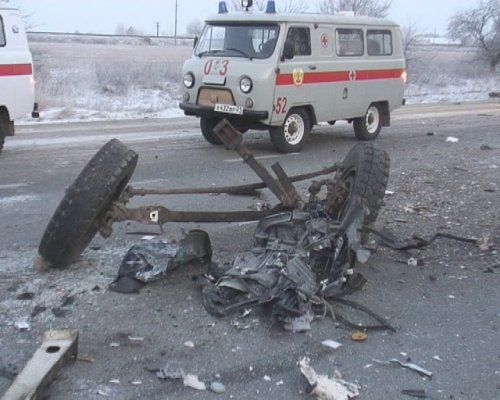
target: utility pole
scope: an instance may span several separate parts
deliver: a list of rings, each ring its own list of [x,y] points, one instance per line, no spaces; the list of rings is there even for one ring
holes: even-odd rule
[[[158,38],[159,36],[159,29],[160,23],[158,20],[156,23],[155,21],[156,29],[156,34]]]
[[[177,45],[177,27],[178,21],[177,17],[178,13],[178,0],[175,0],[175,16],[174,33],[174,44]]]

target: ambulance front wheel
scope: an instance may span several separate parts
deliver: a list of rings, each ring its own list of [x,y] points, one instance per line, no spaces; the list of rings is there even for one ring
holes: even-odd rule
[[[363,117],[354,119],[353,122],[353,126],[355,135],[359,140],[366,141],[374,140],[379,134],[382,126],[381,109],[378,104],[371,104],[368,109],[366,113]]]
[[[219,121],[218,119],[214,118],[200,117],[200,128],[203,136],[208,143],[215,145],[220,145],[223,143],[215,133],[214,129]]]
[[[277,127],[273,127],[269,129],[271,141],[274,148],[279,152],[286,153],[299,152],[305,145],[311,129],[309,114],[303,109],[292,109],[287,116],[282,126]]]

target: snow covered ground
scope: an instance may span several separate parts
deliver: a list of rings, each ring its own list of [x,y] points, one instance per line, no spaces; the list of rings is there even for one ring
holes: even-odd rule
[[[30,45],[34,57],[37,98],[40,108],[40,119],[27,117],[17,123],[24,124],[33,124],[61,122],[149,118],[165,118],[183,116],[178,104],[182,91],[180,85],[182,64],[191,54],[192,49],[190,41],[180,41],[175,45],[171,39],[119,38],[53,37],[49,35],[31,34]],[[487,100],[489,92],[500,91],[500,73],[492,74],[484,61],[479,60],[472,49],[453,46],[433,45],[419,45],[411,49],[408,55],[408,67],[409,79],[405,95],[408,104],[416,103],[449,102]]]

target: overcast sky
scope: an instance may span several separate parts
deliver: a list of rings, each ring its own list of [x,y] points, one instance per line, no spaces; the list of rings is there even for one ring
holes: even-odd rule
[[[30,14],[33,26],[32,30],[41,31],[73,32],[78,31],[84,33],[114,33],[118,25],[122,24],[126,27],[131,26],[142,31],[146,34],[156,34],[156,22],[160,23],[160,32],[169,35],[174,33],[175,7],[176,0],[24,0],[10,0],[21,8],[25,14]],[[401,25],[407,25],[411,22],[416,23],[421,31],[434,32],[444,35],[449,18],[458,11],[475,7],[479,0],[393,0],[388,17],[392,19]],[[217,12],[219,0],[177,0],[178,8],[178,34],[185,33],[187,24],[194,19],[202,20],[206,17]],[[311,0],[310,11],[316,11],[319,0]],[[278,6],[283,0],[276,0]]]

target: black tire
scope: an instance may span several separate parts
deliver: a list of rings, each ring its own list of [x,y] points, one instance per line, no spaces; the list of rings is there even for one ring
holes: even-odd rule
[[[215,126],[219,123],[219,119],[202,117],[200,119],[200,128],[203,136],[208,143],[215,145],[221,145],[222,141],[219,138],[214,131]]]
[[[3,110],[0,110],[0,153],[3,148],[5,141],[5,137],[7,136],[9,119],[7,111]]]
[[[273,127],[269,129],[271,142],[274,148],[281,153],[299,152],[304,146],[309,136],[311,128],[309,115],[304,109],[299,108],[290,110],[282,126],[278,127]]]
[[[369,215],[365,216],[365,225],[370,225],[374,223],[382,206],[389,176],[390,159],[386,152],[370,143],[358,143],[350,150],[343,161],[339,179],[337,181],[344,185],[347,190],[347,197],[335,218],[340,219],[347,210],[352,201],[361,201],[363,205],[367,207],[369,211]]]
[[[113,138],[101,148],[86,165],[72,185],[67,189],[64,196],[52,217],[42,237],[39,247],[39,256],[35,263],[36,269],[43,269],[47,267],[63,268],[75,261],[99,230],[101,226],[101,221],[108,210],[112,202],[118,198],[128,183],[136,167],[138,155],[118,140]]]
[[[5,142],[5,137],[2,133],[1,131],[0,134],[0,154],[2,150]]]
[[[370,141],[375,139],[379,134],[381,130],[382,126],[382,110],[378,104],[374,103],[369,106],[365,116],[361,118],[357,118],[353,120],[353,126],[355,135],[359,140],[366,141]]]

